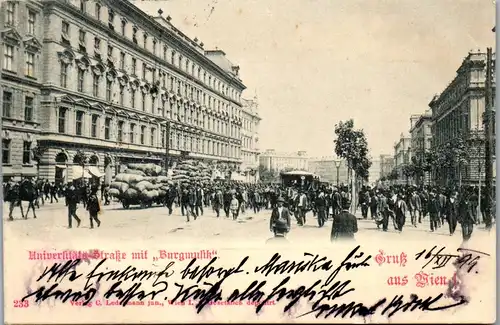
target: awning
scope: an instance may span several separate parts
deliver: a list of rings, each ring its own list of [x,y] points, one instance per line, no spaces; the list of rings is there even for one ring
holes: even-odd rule
[[[88,172],[92,175],[96,177],[102,177],[103,175],[104,174],[100,173],[99,169],[97,167],[93,166],[88,166]]]
[[[73,174],[72,173],[73,179],[78,179],[82,178],[82,175],[85,178],[91,178],[91,175],[85,170],[80,166],[72,166],[72,170]]]
[[[56,165],[57,168],[65,169],[68,167],[65,165]]]

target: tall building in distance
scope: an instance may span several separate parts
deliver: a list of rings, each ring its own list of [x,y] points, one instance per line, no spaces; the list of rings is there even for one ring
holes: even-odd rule
[[[279,172],[289,169],[300,170],[308,171],[308,159],[306,151],[300,151],[293,153],[289,153],[277,152],[273,149],[268,149],[259,155],[259,165],[267,170]]]
[[[368,183],[371,184],[375,184],[381,177],[381,164],[380,160],[376,159],[374,159],[373,161],[372,159],[372,164],[369,169],[369,174]]]
[[[381,154],[379,158],[380,170],[380,178],[387,178],[392,172],[394,168],[394,155],[385,154]]]
[[[432,139],[434,147],[439,148],[458,138],[472,135],[484,138],[484,120],[486,87],[486,53],[479,52],[471,52],[467,55],[458,69],[455,77],[445,89],[438,95],[434,96],[429,105],[432,112]],[[442,183],[460,178],[463,184],[477,184],[479,180],[484,181],[484,171],[485,151],[480,141],[474,151],[474,155],[465,166],[456,166],[452,171],[447,171],[447,175],[435,175]],[[492,92],[492,106],[495,107],[495,99],[496,83],[495,74],[493,71]],[[495,62],[495,54],[493,54],[493,62]]]
[[[410,148],[412,160],[421,161],[422,163],[425,158],[425,153],[431,149],[432,145],[432,116],[431,112],[427,111],[423,114],[419,115],[412,115],[410,119],[411,126],[410,127],[410,133],[411,141]],[[430,173],[425,172],[422,179],[417,180],[421,185],[422,183],[427,184],[430,180]]]
[[[258,105],[257,98],[251,99],[253,100],[242,99],[242,115],[241,138],[241,155],[242,163],[241,170],[245,177],[247,182],[254,183],[259,180],[259,132],[258,132],[261,119],[258,112]]]
[[[310,158],[308,164],[308,171],[312,173],[321,177],[321,181],[328,182],[335,185],[339,184],[339,185],[348,183],[348,170],[347,165],[345,161],[332,156],[326,156],[320,157]]]
[[[394,168],[398,175],[398,183],[402,183],[406,181],[406,176],[404,173],[404,166],[409,164],[411,161],[411,154],[410,149],[411,137],[401,134],[399,140],[395,143],[394,148]]]
[[[237,169],[241,163],[242,93],[246,88],[239,76],[239,67],[228,60],[222,50],[205,50],[201,40],[189,38],[172,24],[170,16],[165,16],[160,9],[156,17],[145,14],[130,1],[112,0],[49,0],[45,1],[2,1],[3,48],[2,55],[3,139],[3,158],[4,175],[30,176],[36,169],[28,151],[36,145],[39,176],[57,182],[66,182],[79,176],[73,174],[86,164],[90,173],[111,175],[119,171],[122,165],[134,162],[147,162],[163,164],[168,149],[171,159],[184,158],[215,161],[228,168]]]

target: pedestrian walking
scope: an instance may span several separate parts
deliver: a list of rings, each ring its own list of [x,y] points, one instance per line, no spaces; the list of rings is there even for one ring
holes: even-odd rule
[[[87,199],[87,202],[86,207],[89,213],[90,221],[90,228],[93,229],[94,227],[94,220],[97,224],[97,227],[100,227],[101,223],[101,222],[98,217],[98,215],[101,210],[101,209],[97,195],[98,189],[96,185],[91,188],[91,192]]]
[[[431,232],[434,232],[439,226],[439,203],[436,196],[434,192],[431,192],[430,195],[428,202],[427,209],[430,219],[430,228]]]
[[[236,197],[236,195],[233,195],[230,204],[230,208],[233,219],[234,220],[236,220],[238,216],[238,212],[240,205],[240,203]]]
[[[447,220],[449,227],[450,236],[454,234],[457,224],[459,216],[459,211],[458,192],[457,194],[456,192],[452,194],[447,203],[447,210],[446,214],[447,216]]]
[[[289,232],[291,228],[291,214],[288,208],[284,207],[284,203],[285,201],[283,197],[279,197],[276,201],[276,207],[272,210],[271,214],[270,223],[270,231],[276,233],[284,232],[285,234]]]
[[[332,228],[330,238],[332,242],[339,240],[348,239],[354,239],[354,234],[358,231],[357,220],[355,216],[349,212],[351,202],[345,198],[342,202],[343,209],[339,214],[334,216],[333,219]]]
[[[73,184],[72,184],[67,188],[66,193],[65,201],[68,211],[68,228],[71,229],[72,227],[72,223],[73,217],[77,222],[77,227],[79,227],[81,223],[81,219],[76,215],[78,201],[78,197],[77,197],[75,188]]]

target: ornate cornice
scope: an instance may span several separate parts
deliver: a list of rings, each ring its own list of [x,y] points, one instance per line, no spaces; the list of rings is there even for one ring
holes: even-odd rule
[[[145,29],[151,29],[158,35],[162,35],[163,40],[170,44],[174,43],[178,47],[184,49],[183,54],[188,51],[191,56],[197,57],[197,60],[190,59],[206,67],[210,67],[212,72],[216,72],[218,76],[230,84],[237,87],[241,91],[247,88],[240,80],[227,73],[227,72],[212,61],[207,57],[184,43],[177,35],[154,20],[134,5],[127,1],[117,0],[107,0],[106,2],[110,3],[113,7],[119,8],[120,14],[128,16],[134,15],[134,27],[139,20],[144,24]],[[208,89],[239,106],[242,104],[238,102],[207,86],[187,73],[171,64],[166,62],[150,52],[144,49],[125,37],[113,30],[109,29],[105,25],[88,15],[81,13],[76,7],[57,0],[46,0],[45,10],[49,11],[55,7],[76,16],[95,28],[97,28],[110,37],[117,41],[123,42],[129,47],[153,60],[158,64],[165,65],[169,68]]]

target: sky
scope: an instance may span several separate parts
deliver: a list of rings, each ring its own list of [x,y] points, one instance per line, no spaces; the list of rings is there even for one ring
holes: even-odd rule
[[[133,1],[142,11],[156,16],[159,8],[172,17],[172,23],[189,37],[201,39],[207,49],[221,48],[233,63],[240,66],[240,75],[247,88],[243,94],[244,99],[257,96],[261,121],[259,128],[259,150],[271,148],[288,152],[306,150],[311,157],[334,155],[334,127],[339,121],[353,118],[355,127],[365,130],[371,157],[394,153],[393,146],[402,133],[408,134],[411,115],[425,112],[432,97],[442,91],[453,79],[460,64],[470,51],[485,51],[487,46],[495,48],[495,36],[491,30],[495,24],[495,6],[492,0],[364,0],[173,0],[161,1]]]

